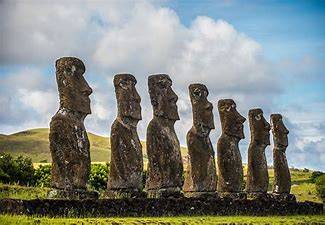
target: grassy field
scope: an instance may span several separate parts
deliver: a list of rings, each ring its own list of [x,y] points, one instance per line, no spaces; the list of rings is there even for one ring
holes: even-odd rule
[[[0,215],[0,221],[2,225],[13,224],[42,224],[46,225],[57,224],[85,225],[92,224],[125,225],[153,225],[157,224],[162,225],[181,225],[202,224],[206,225],[225,224],[295,224],[325,224],[325,215],[311,216],[283,216],[261,217],[237,216],[212,216],[190,217],[146,217],[136,218],[138,217],[130,218],[61,218],[32,217],[22,216],[14,216]]]
[[[48,138],[49,134],[49,128],[40,128],[38,129],[33,129],[24,131],[9,135],[0,134],[0,152],[4,152],[9,153],[14,156],[22,155],[27,156],[31,158],[33,162],[37,163],[44,162],[51,162],[51,157],[49,147],[49,142]],[[91,148],[90,146],[91,159],[93,162],[97,162],[110,161],[110,141],[108,137],[104,137],[90,133],[88,133]],[[145,142],[142,142],[143,149],[144,155],[144,161],[147,161],[146,148]],[[183,156],[185,156],[187,152],[186,148],[182,147],[181,150]]]
[[[313,173],[309,171],[297,170],[291,170],[292,180],[292,192],[296,197],[298,201],[307,201],[305,200],[316,202],[321,202],[321,199],[317,197],[316,192],[316,188],[315,184],[311,182],[310,178]],[[49,189],[45,188],[31,187],[27,187],[16,185],[10,185],[0,184],[0,198],[11,198],[24,199],[45,198],[46,194]],[[273,170],[269,168],[270,180],[269,191],[273,190],[272,189],[272,185],[274,177],[273,176]],[[36,167],[41,164],[37,163]],[[246,172],[246,169],[243,170]]]

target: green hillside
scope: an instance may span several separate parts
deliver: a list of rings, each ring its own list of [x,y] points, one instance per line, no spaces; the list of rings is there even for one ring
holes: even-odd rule
[[[49,149],[49,143],[48,139],[49,133],[49,128],[40,128],[38,129],[33,129],[24,131],[9,135],[0,134],[0,152],[4,152],[12,154],[14,156],[22,155],[32,158],[33,162],[51,162],[51,157]],[[90,146],[91,158],[93,162],[102,162],[110,160],[110,145],[108,137],[104,137],[90,133],[87,134],[89,138],[91,147]],[[143,149],[144,153],[144,159],[146,162],[146,147],[145,142],[142,142]],[[186,155],[186,148],[182,148],[182,155]]]

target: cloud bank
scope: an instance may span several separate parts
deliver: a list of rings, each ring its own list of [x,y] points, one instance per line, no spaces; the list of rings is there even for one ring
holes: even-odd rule
[[[272,64],[264,59],[262,46],[255,40],[240,32],[228,22],[221,19],[217,20],[204,16],[197,16],[188,27],[184,25],[175,11],[155,3],[144,1],[129,1],[125,4],[119,1],[99,2],[77,1],[52,3],[45,1],[16,2],[2,1],[0,7],[0,30],[2,35],[0,49],[0,68],[15,68],[8,72],[4,70],[1,76],[0,93],[0,103],[8,107],[0,109],[0,132],[8,133],[32,127],[46,127],[58,106],[58,99],[54,73],[54,61],[59,57],[71,55],[81,58],[87,66],[86,77],[94,91],[92,95],[92,115],[88,116],[85,122],[89,131],[108,136],[111,124],[116,114],[116,106],[112,78],[117,72],[128,72],[134,74],[138,81],[137,88],[142,99],[143,118],[138,127],[140,137],[144,139],[147,125],[153,115],[147,91],[147,75],[157,73],[167,73],[172,77],[174,89],[179,96],[178,105],[181,119],[175,126],[181,143],[185,145],[185,136],[192,123],[191,107],[187,89],[189,84],[196,82],[206,84],[210,92],[209,100],[214,104],[215,122],[217,126],[210,136],[214,144],[220,132],[219,118],[216,108],[217,100],[221,98],[234,98],[241,113],[246,118],[249,108],[260,107],[264,110],[266,119],[274,111],[282,113],[287,112],[276,104],[277,99],[284,89],[280,75],[274,71]],[[317,167],[325,162],[324,143],[325,137],[321,135],[320,139],[316,140],[301,139],[297,138],[303,131],[298,129],[289,151],[293,152],[290,164],[294,166],[308,165],[308,155],[311,151],[322,156],[317,158]],[[248,125],[246,121],[246,138],[242,143],[242,154],[245,161],[249,136]]]

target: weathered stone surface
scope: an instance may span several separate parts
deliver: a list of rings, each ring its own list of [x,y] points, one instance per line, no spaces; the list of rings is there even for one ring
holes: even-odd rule
[[[218,109],[221,121],[222,133],[218,141],[217,146],[217,155],[218,173],[218,177],[217,188],[219,195],[224,196],[228,195],[232,197],[238,196],[231,193],[238,193],[242,191],[243,177],[242,158],[238,146],[239,141],[244,138],[243,128],[243,124],[246,119],[242,116],[239,113],[236,109],[236,103],[231,99],[223,99],[218,101]],[[241,198],[242,195],[237,195]]]
[[[117,74],[114,78],[114,84],[118,109],[117,117],[111,127],[111,152],[110,173],[108,181],[106,196],[116,198],[138,196],[142,191],[143,187],[142,182],[143,166],[142,147],[137,132],[137,124],[140,119],[141,121],[141,107],[140,105],[141,99],[135,87],[136,83],[136,80],[134,76],[130,74]]]
[[[265,149],[270,143],[270,137],[269,133],[270,129],[270,124],[264,119],[262,109],[256,108],[258,109],[251,109],[248,114],[250,127],[251,139],[250,144],[248,150],[248,168],[247,175],[246,190],[251,196],[255,194],[258,195],[255,197],[268,197],[261,194],[267,192],[269,180],[266,157],[265,154]]]
[[[179,118],[176,102],[179,99],[172,89],[172,82],[169,76],[164,74],[150,75],[148,81],[149,92],[152,106],[153,106],[153,118],[150,122],[147,129],[147,142],[148,168],[147,174],[146,189],[149,197],[165,197],[172,196],[176,197],[180,195],[181,188],[183,184],[182,174],[183,172],[183,167],[180,149],[180,145],[174,129],[174,124]]]
[[[84,125],[84,120],[87,115],[91,113],[90,106],[90,100],[89,95],[93,92],[87,83],[83,76],[85,69],[83,62],[79,59],[71,57],[65,57],[56,60],[56,76],[60,99],[60,107],[58,111],[52,118],[50,125],[50,132],[49,137],[52,160],[52,187],[59,193],[58,197],[64,196],[74,198],[78,195],[72,194],[79,191],[83,193],[85,192],[90,170],[90,161],[89,142]],[[55,197],[52,192],[49,197]]]
[[[175,216],[194,215],[198,216],[215,215],[254,215],[259,216],[282,215],[292,215],[323,214],[323,204],[310,202],[297,202],[270,200],[269,201],[259,200],[238,200],[228,199],[198,198],[194,199],[188,198],[170,198],[150,199],[140,198],[131,199],[110,199],[88,200],[76,201],[78,200],[54,200],[40,199],[30,200],[8,199],[0,199],[0,214],[19,214],[56,217],[122,217],[131,216],[135,217],[144,216]]]
[[[189,87],[189,92],[192,106],[193,116],[193,125],[187,134],[187,144],[189,156],[189,162],[183,188],[186,196],[195,197],[202,196],[200,195],[207,196],[209,192],[215,196],[217,178],[216,173],[215,159],[214,152],[209,136],[211,129],[214,129],[213,110],[212,104],[207,100],[208,90],[206,86],[202,84],[191,84]]]
[[[286,149],[288,145],[288,136],[289,132],[285,126],[283,122],[281,114],[272,114],[270,118],[274,144],[273,154],[274,174],[274,179],[273,192],[278,196],[281,194],[285,195],[290,193],[291,185],[291,178],[289,169],[286,157]],[[282,196],[281,198],[286,198]]]

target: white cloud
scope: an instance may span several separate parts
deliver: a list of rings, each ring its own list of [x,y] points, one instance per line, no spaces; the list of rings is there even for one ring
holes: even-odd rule
[[[43,91],[37,90],[31,91],[24,89],[18,89],[18,94],[20,102],[26,106],[31,108],[36,112],[42,116],[42,115],[46,115],[47,116],[53,114],[58,107],[58,98],[56,93],[49,91]]]
[[[270,63],[264,59],[262,46],[255,40],[238,31],[230,24],[222,19],[218,20],[203,16],[195,18],[189,26],[183,25],[175,11],[162,7],[155,3],[144,1],[94,1],[58,1],[54,3],[49,1],[0,1],[0,65],[25,65],[22,69],[7,74],[0,84],[0,103],[8,108],[0,108],[0,132],[12,132],[37,126],[48,126],[50,118],[56,111],[58,106],[54,71],[54,60],[62,56],[72,55],[82,58],[87,66],[86,76],[94,91],[92,95],[92,115],[88,116],[85,123],[90,131],[103,135],[108,135],[111,124],[116,114],[116,106],[114,90],[111,80],[114,74],[123,71],[133,73],[138,81],[137,88],[142,99],[143,119],[138,126],[140,137],[144,140],[147,125],[152,116],[152,112],[147,89],[147,75],[154,73],[169,73],[172,79],[175,91],[179,97],[178,106],[181,119],[175,125],[180,140],[184,145],[186,133],[192,124],[191,108],[188,93],[188,84],[195,82],[205,83],[210,91],[209,100],[213,103],[216,129],[211,133],[211,139],[215,147],[220,128],[220,124],[216,104],[219,98],[233,98],[237,103],[239,112],[246,117],[249,109],[255,107],[262,107],[268,120],[271,111],[278,109],[274,100],[283,88],[279,75],[275,73]],[[307,164],[309,151],[319,154],[322,163],[325,157],[323,152],[319,153],[323,146],[323,132],[309,124],[303,129],[299,119],[293,121],[297,133],[290,144],[295,155],[289,152],[291,163],[296,166],[301,165],[302,159]],[[249,140],[248,121],[245,125],[246,140],[242,141],[242,154],[245,159]],[[303,60],[305,72],[309,70],[315,62],[307,58]],[[291,118],[294,108],[283,112]],[[284,65],[293,70],[299,67],[289,63]],[[305,134],[303,130],[308,130],[310,134]],[[314,135],[318,139],[310,139]],[[52,72],[47,72],[50,66]]]

